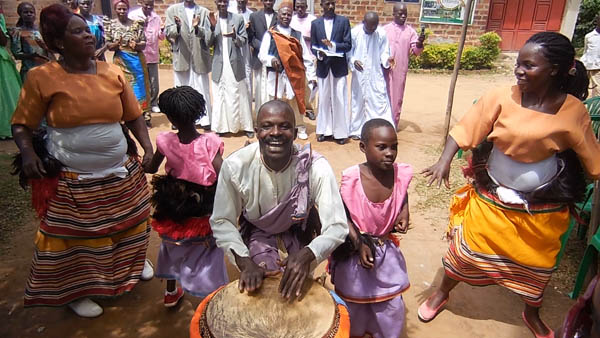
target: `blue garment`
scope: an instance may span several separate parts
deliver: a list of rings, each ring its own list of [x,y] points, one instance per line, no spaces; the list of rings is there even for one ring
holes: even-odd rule
[[[104,29],[102,24],[102,20],[99,16],[95,15],[91,15],[91,20],[86,19],[86,22],[91,32],[94,36],[96,40],[96,46],[95,44],[96,49],[97,49],[101,48],[104,44],[105,41],[104,36]]]

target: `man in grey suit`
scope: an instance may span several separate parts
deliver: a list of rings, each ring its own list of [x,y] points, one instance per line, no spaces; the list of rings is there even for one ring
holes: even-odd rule
[[[230,133],[245,132],[248,138],[254,137],[251,109],[251,104],[248,86],[246,80],[245,61],[243,50],[248,38],[243,17],[237,14],[227,12],[229,0],[215,0],[219,17],[209,16],[210,25],[207,36],[208,45],[214,47],[212,69],[212,80],[213,106],[212,129],[219,134]]]
[[[200,125],[210,129],[211,117],[211,104],[208,73],[211,69],[211,57],[206,37],[210,31],[209,10],[196,4],[193,0],[185,0],[181,3],[172,5],[167,9],[166,16],[165,33],[167,38],[172,44],[173,57],[174,85],[179,86],[188,85],[200,92],[204,96],[206,103],[206,116],[196,122],[196,125]]]
[[[262,104],[263,97],[266,93],[261,92],[263,71],[262,62],[258,59],[258,55],[262,39],[266,31],[271,27],[275,27],[277,23],[277,15],[273,12],[274,0],[262,0],[263,5],[263,9],[255,12],[250,15],[248,33],[248,42],[252,50],[251,63],[253,71],[255,109],[256,113]]]

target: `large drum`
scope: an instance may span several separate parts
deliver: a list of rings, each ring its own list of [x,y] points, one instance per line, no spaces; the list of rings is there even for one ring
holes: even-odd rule
[[[290,338],[294,337],[315,338],[330,337],[349,338],[350,324],[348,313],[344,303],[334,292],[326,289],[317,283],[311,281],[305,290],[303,299],[299,301],[286,302],[278,291],[281,276],[266,278],[259,290],[250,294],[239,292],[238,281],[234,281],[212,293],[204,299],[198,307],[190,324],[190,338],[241,338],[245,337],[262,338],[268,337],[277,338]]]

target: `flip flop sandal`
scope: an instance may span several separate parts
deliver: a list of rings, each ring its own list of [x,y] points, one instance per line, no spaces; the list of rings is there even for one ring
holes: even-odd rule
[[[449,298],[447,298],[439,304],[437,308],[433,309],[429,308],[427,305],[428,300],[432,297],[430,297],[424,302],[420,305],[417,312],[418,314],[418,318],[423,322],[428,322],[432,320],[442,311],[444,306],[448,301]]]
[[[541,335],[536,333],[533,328],[527,320],[523,311],[522,313],[522,318],[524,322],[526,325],[534,335],[537,338],[553,338],[555,337],[554,332],[546,323],[542,321],[542,323],[548,329],[549,333],[545,335]]]

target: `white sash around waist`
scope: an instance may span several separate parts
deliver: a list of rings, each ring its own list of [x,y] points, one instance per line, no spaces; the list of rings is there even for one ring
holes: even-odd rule
[[[127,158],[127,143],[121,127],[119,123],[110,123],[108,124],[94,124],[68,128],[55,128],[48,126],[47,131],[48,139],[47,146],[49,153],[64,165],[68,171],[80,173],[79,179],[100,178],[113,174],[119,177],[125,177],[128,172],[124,165]]]

